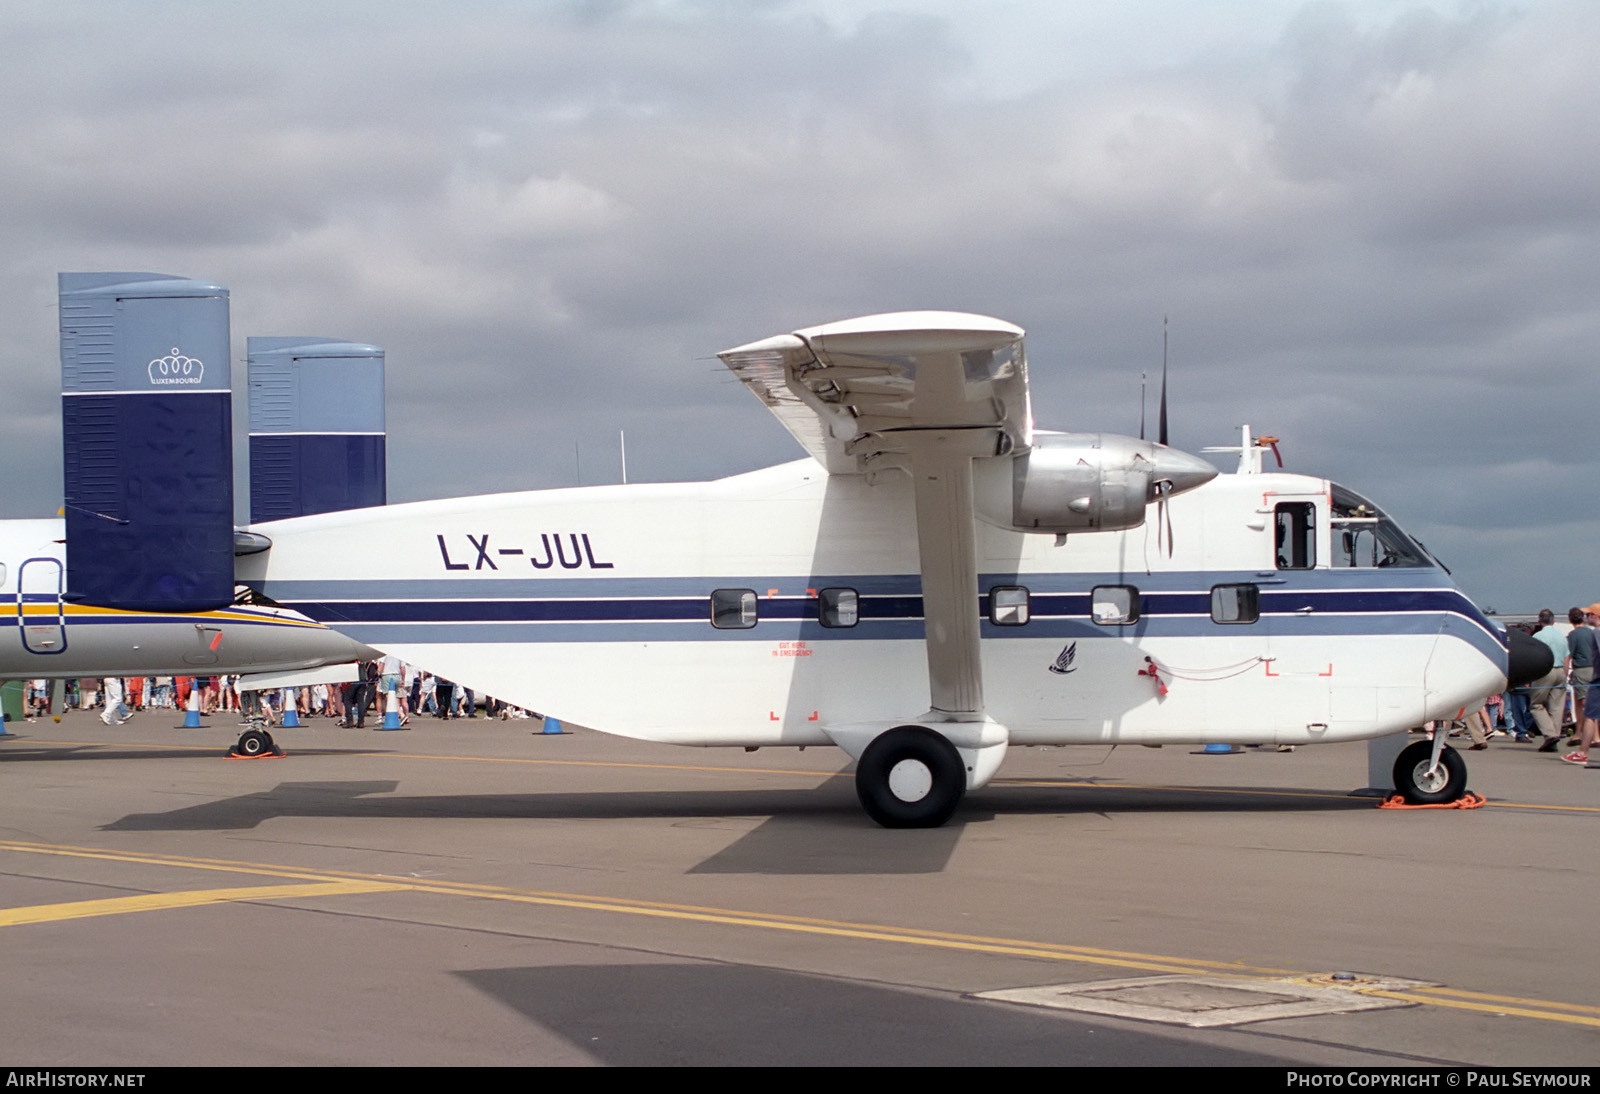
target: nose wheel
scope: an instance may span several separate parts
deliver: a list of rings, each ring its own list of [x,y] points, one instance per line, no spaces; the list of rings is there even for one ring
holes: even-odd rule
[[[1467,790],[1467,769],[1464,761],[1456,750],[1447,745],[1442,749],[1437,768],[1432,763],[1432,742],[1421,741],[1408,745],[1397,758],[1393,770],[1394,786],[1409,805],[1440,804],[1458,801]]]
[[[270,733],[263,729],[252,728],[245,731],[230,751],[230,755],[243,758],[257,758],[267,756],[282,756],[286,754],[277,746]]]

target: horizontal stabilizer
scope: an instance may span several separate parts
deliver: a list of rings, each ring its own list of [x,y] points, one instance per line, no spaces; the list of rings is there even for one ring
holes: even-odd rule
[[[360,678],[360,664],[355,662],[323,666],[316,668],[267,673],[246,674],[239,677],[239,691],[256,691],[290,687],[300,687],[351,682]]]

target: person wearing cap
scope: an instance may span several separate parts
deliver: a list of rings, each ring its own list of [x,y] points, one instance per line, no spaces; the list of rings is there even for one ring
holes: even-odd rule
[[[1561,756],[1562,761],[1587,767],[1589,747],[1594,741],[1600,728],[1597,724],[1595,715],[1600,712],[1600,681],[1591,680],[1587,691],[1584,714],[1580,722],[1579,741],[1577,748]],[[1600,664],[1600,648],[1597,648],[1596,626],[1600,624],[1600,601],[1585,608],[1585,621],[1588,626],[1573,631],[1586,635],[1592,668]]]

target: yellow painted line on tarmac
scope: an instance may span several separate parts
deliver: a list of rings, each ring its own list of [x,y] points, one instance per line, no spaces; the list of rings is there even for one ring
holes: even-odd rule
[[[131,896],[4,909],[0,909],[0,927],[22,925],[234,902],[247,902],[385,891],[408,888],[403,884],[348,880],[292,885],[262,886],[146,894]]]
[[[784,775],[827,779],[853,777],[853,772],[799,769],[788,769],[588,760],[560,760],[523,757],[472,756],[400,753],[368,748],[339,749],[339,755],[381,757],[412,760],[501,763],[552,766],[626,768],[650,770]],[[1299,798],[1347,801],[1354,809],[1369,803],[1376,809],[1376,799],[1352,798],[1348,793],[1125,783],[1106,783],[1070,780],[997,778],[989,785],[1011,787],[1180,792],[1185,793],[1278,798]],[[197,744],[143,744],[119,741],[39,741],[38,745],[59,745],[67,747],[105,747],[192,751]],[[1600,806],[1559,805],[1488,800],[1485,804],[1490,807],[1600,814]],[[314,741],[306,746],[319,750],[338,746],[338,741]]]
[[[1466,998],[1444,998],[1424,993],[1426,989],[1415,991],[1397,991],[1377,989],[1360,989],[1361,994],[1413,1003],[1499,1015],[1509,1015],[1600,1028],[1600,1018],[1576,1013],[1563,1013],[1574,1005],[1543,1001],[1528,1001],[1538,1004],[1533,1007],[1517,1006],[1491,1002],[1482,1002]],[[1485,996],[1482,998],[1491,1000],[1501,997]]]
[[[262,863],[146,854],[0,840],[0,850],[278,877],[306,879],[307,884],[207,890],[0,911],[0,925],[76,917],[70,909],[106,906],[107,911],[83,911],[89,915],[216,903],[403,890],[592,911],[935,948],[947,950],[1031,958],[1180,975],[1201,972],[1253,980],[1306,975],[1302,972],[1251,965],[987,936],[581,894],[519,890],[475,883],[427,881],[339,871],[308,871]],[[1361,988],[1362,993],[1417,1004],[1499,1014],[1600,1028],[1600,1007],[1472,992],[1445,987],[1394,991]]]
[[[1427,987],[1410,989],[1411,991],[1431,995],[1440,995],[1481,1002],[1495,1002],[1514,1005],[1541,1008],[1552,1007],[1600,1017],[1600,1007],[1590,1005],[1562,1003],[1511,996],[1505,996],[1465,991],[1444,986]]]
[[[1269,789],[1230,788],[1124,783],[1110,783],[1025,779],[997,779],[989,785],[998,785],[1047,788],[1052,787],[1106,790],[1137,790],[1181,792],[1203,794],[1298,798],[1315,798],[1347,801],[1354,807],[1365,805],[1376,809],[1377,798],[1355,798],[1346,793],[1274,790]],[[1600,813],[1600,807],[1590,806],[1541,804],[1486,800],[1485,805],[1489,807],[1596,813]]]
[[[340,749],[339,755],[360,756],[378,756],[395,759],[463,762],[476,762],[563,766],[619,768],[808,776],[827,778],[842,777],[845,773],[822,770],[788,769],[584,760],[558,760],[523,757],[470,756],[398,753],[374,748]],[[140,748],[160,750],[188,751],[216,741],[197,741],[184,744],[144,744],[120,741],[73,741],[52,740],[37,742],[38,746]],[[338,746],[339,741],[318,741],[306,742],[304,747],[319,750]]]

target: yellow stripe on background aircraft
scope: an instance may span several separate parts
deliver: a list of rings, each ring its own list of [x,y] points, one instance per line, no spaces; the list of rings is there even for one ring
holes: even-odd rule
[[[279,672],[358,660],[372,655],[372,650],[295,612],[283,608],[243,605],[196,613],[137,612],[68,602],[65,598],[66,547],[61,519],[0,521],[0,678],[43,678]]]

